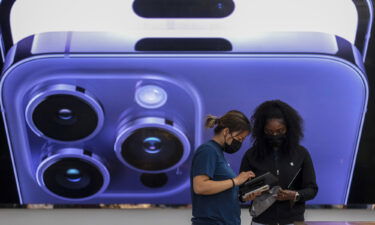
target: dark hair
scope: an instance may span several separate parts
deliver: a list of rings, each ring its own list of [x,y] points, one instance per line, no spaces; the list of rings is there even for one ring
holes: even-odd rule
[[[264,157],[266,150],[269,150],[267,144],[266,146],[264,129],[268,120],[271,119],[282,119],[284,122],[287,129],[286,136],[286,140],[283,146],[282,151],[285,153],[291,153],[297,149],[298,149],[300,140],[303,138],[303,121],[301,117],[295,109],[290,106],[286,103],[279,100],[273,100],[271,101],[267,101],[263,103],[256,108],[254,113],[251,118],[251,120],[254,126],[252,135],[253,139],[253,148],[257,157]]]
[[[215,134],[219,134],[224,128],[228,128],[230,132],[247,131],[251,132],[251,125],[249,119],[241,112],[236,110],[232,110],[228,112],[227,112],[224,116],[220,117],[209,115],[206,117],[205,126],[207,128],[212,128],[216,125],[214,132]]]

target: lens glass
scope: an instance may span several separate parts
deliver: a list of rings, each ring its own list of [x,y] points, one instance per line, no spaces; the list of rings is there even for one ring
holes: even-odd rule
[[[58,113],[57,117],[62,120],[72,120],[73,118],[73,112],[69,109],[60,109],[58,112]]]
[[[184,150],[183,145],[177,136],[165,129],[152,127],[138,129],[133,133],[122,143],[122,155],[124,160],[135,168],[148,171],[158,171],[167,169],[177,164],[182,158]]]
[[[77,158],[65,158],[56,162],[46,169],[43,175],[43,179],[46,186],[50,191],[60,196],[68,198],[81,198],[88,197],[96,193],[100,190],[103,185],[104,180],[103,175],[100,171],[95,165],[81,159]]]
[[[162,146],[161,140],[159,138],[155,137],[149,137],[144,139],[143,144],[144,150],[148,153],[152,154],[156,154],[156,153],[160,152],[160,150]]]
[[[33,122],[42,133],[48,137],[62,141],[75,141],[86,137],[93,133],[98,124],[98,116],[94,108],[85,101],[77,96],[62,94],[49,96],[36,107],[32,115]]]
[[[82,178],[82,176],[79,170],[74,168],[69,168],[71,169],[66,170],[65,176],[68,181],[73,182],[79,182]]]

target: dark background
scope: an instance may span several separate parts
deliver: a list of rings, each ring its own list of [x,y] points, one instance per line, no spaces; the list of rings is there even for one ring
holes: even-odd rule
[[[368,50],[368,53],[365,65],[369,83],[369,95],[368,108],[360,142],[357,158],[349,199],[349,204],[371,204],[375,203],[375,174],[374,176],[375,168],[375,100],[374,96],[375,90],[375,29],[373,25],[372,29],[370,42]]]
[[[349,204],[375,204],[375,138],[375,100],[374,96],[375,88],[375,38],[371,38],[365,65],[369,82],[369,97],[368,108],[360,142],[355,169],[350,192],[349,200]],[[17,190],[13,173],[13,169],[6,137],[2,118],[0,118],[0,204],[7,204],[18,203]],[[14,0],[2,1],[0,8],[0,19],[1,23],[0,30],[4,38],[4,43],[6,47],[10,46],[12,41],[9,37],[10,32],[9,23],[9,10],[11,5]],[[375,33],[373,30],[371,37],[375,37]],[[2,68],[2,60],[0,60],[0,68]]]

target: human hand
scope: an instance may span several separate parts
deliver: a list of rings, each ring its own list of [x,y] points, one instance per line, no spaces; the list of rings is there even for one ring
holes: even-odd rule
[[[294,200],[296,195],[296,191],[289,190],[285,190],[281,189],[278,193],[276,197],[276,200],[282,201],[289,200]]]
[[[255,174],[251,171],[247,171],[245,172],[241,172],[237,177],[233,178],[234,181],[236,186],[238,186],[242,184],[251,178],[255,177]]]
[[[250,194],[245,198],[242,200],[247,201],[254,200],[255,198],[263,193],[264,192],[260,191],[258,192],[254,192]]]

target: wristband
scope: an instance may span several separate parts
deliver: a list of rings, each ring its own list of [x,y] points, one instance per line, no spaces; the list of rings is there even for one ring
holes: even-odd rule
[[[232,182],[233,186],[231,187],[235,187],[236,186],[233,178],[230,178]]]

